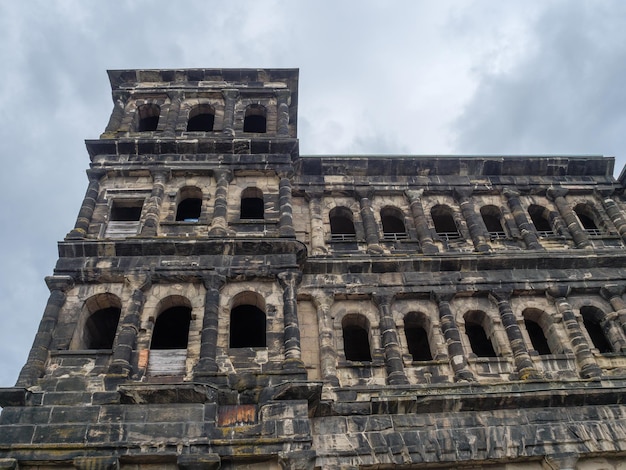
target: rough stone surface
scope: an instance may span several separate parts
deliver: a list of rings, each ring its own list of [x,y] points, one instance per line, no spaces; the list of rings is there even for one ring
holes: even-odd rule
[[[188,69],[109,71],[115,109],[101,139],[87,141],[90,163],[88,187],[74,227],[59,245],[59,261],[47,282],[51,293],[28,359],[15,386],[0,389],[0,469],[344,469],[481,468],[492,469],[623,469],[626,465],[626,206],[623,180],[613,179],[613,158],[577,157],[299,156],[297,135],[298,71],[293,69]]]

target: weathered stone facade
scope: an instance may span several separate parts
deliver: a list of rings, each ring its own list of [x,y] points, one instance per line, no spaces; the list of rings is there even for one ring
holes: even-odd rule
[[[612,178],[614,159],[601,157],[533,157],[299,156],[297,134],[297,69],[109,71],[115,108],[102,138],[85,142],[91,159],[88,188],[74,228],[59,245],[59,261],[47,282],[51,293],[29,357],[14,387],[0,389],[0,468],[54,469],[358,469],[466,468],[507,469],[626,469],[626,206],[623,181]]]

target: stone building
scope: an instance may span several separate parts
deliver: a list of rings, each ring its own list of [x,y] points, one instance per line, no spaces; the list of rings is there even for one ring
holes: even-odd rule
[[[299,156],[297,134],[298,71],[294,69],[190,69],[109,71],[115,108],[101,138],[85,142],[91,161],[87,191],[74,228],[59,245],[59,261],[47,281],[50,297],[28,359],[14,387],[0,388],[0,469],[331,469],[483,468],[488,469],[626,469],[626,206],[623,180],[613,178],[613,158],[579,157]]]

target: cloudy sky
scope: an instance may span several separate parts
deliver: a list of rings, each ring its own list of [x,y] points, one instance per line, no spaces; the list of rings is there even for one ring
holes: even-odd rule
[[[616,175],[626,161],[626,1],[620,0],[489,0],[375,1],[367,0],[299,1],[287,0],[217,1],[213,0],[183,1],[146,0],[103,2],[76,0],[3,0],[0,5],[0,157],[4,169],[0,174],[2,236],[0,274],[0,386],[12,386],[25,361],[48,296],[43,277],[52,273],[57,254],[56,243],[72,228],[87,184],[85,173],[89,160],[82,140],[98,137],[105,127],[112,108],[106,69],[143,68],[295,67],[300,69],[299,133],[301,154],[593,154],[617,157]]]

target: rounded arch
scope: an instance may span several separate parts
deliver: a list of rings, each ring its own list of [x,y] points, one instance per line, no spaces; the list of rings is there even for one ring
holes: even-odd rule
[[[154,103],[149,103],[138,106],[137,111],[138,120],[137,121],[137,132],[146,132],[153,131],[157,130],[158,125],[161,111],[160,106]]]
[[[436,233],[441,237],[448,239],[456,239],[461,238],[453,215],[453,211],[449,206],[442,204],[437,204],[431,208],[430,212]]]
[[[425,314],[421,312],[411,311],[406,314],[403,318],[405,335],[407,343],[408,350],[412,357],[413,361],[429,361],[433,359],[432,351],[430,346],[429,337],[429,333],[431,329],[430,318]]]
[[[480,208],[480,213],[487,230],[492,238],[504,238],[506,235],[502,222],[502,211],[497,206],[493,205],[485,205]]]
[[[610,342],[607,337],[603,327],[605,318],[605,313],[597,307],[589,305],[580,307],[580,313],[583,319],[583,323],[591,340],[594,347],[598,349],[601,354],[614,352]]]
[[[395,236],[406,234],[406,227],[404,221],[405,217],[403,212],[399,208],[392,206],[386,206],[381,209],[380,214],[384,236],[391,235]]]
[[[267,129],[267,112],[265,106],[258,104],[252,104],[246,107],[244,118],[243,132],[252,133],[266,133]]]
[[[329,213],[329,219],[331,231],[331,238],[336,239],[356,239],[356,233],[354,223],[354,219],[352,211],[348,208],[344,206],[336,206]]]
[[[490,321],[488,316],[482,310],[470,310],[464,314],[465,329],[466,335],[468,339],[473,353],[478,357],[497,357],[497,354],[493,344],[489,337],[487,332],[490,331]]]
[[[229,330],[229,348],[260,347],[266,347],[266,331],[267,327],[265,299],[260,294],[250,291],[245,291],[234,296],[231,303]]]
[[[185,186],[179,190],[176,199],[177,200],[176,221],[192,221],[197,222],[200,217],[202,205],[202,192],[198,187],[192,186]]]
[[[264,219],[264,196],[262,190],[256,187],[247,187],[241,192],[240,211],[240,219]]]
[[[591,235],[601,235],[601,220],[596,210],[591,204],[585,202],[583,203],[578,203],[573,209],[577,216],[583,229]]]
[[[159,312],[154,325],[150,349],[186,349],[188,344],[189,330],[192,309],[191,302],[185,297],[177,295],[172,295],[160,300],[157,310]]]
[[[84,322],[77,332],[75,344],[77,349],[112,349],[121,313],[121,300],[115,294],[109,293],[101,293],[88,298],[84,303],[83,308]]]
[[[194,106],[189,112],[189,115],[187,123],[187,132],[209,132],[214,130],[215,110],[211,105],[205,103]]]
[[[544,234],[546,235],[554,233],[553,228],[550,222],[549,214],[549,210],[543,206],[535,204],[531,204],[528,209],[528,213],[530,216],[532,221],[535,228],[540,234]]]
[[[370,331],[370,322],[366,316],[358,313],[347,313],[342,319],[341,323],[343,336],[344,352],[346,360],[353,361],[367,362],[372,361],[369,337]]]
[[[546,333],[548,330],[548,324],[546,312],[536,308],[526,308],[522,313],[526,329],[533,348],[541,355],[549,355],[553,353],[548,341]]]

